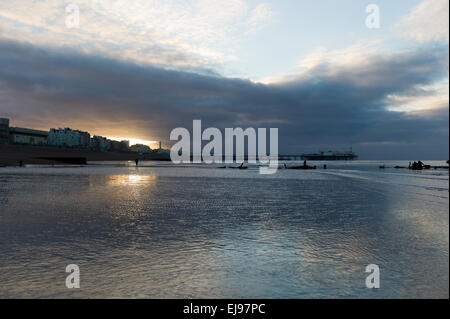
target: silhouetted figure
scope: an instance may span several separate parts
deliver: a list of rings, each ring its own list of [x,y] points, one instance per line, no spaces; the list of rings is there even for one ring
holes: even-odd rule
[[[304,160],[303,166],[306,167],[307,165],[306,164],[306,160]]]
[[[327,165],[325,163],[323,166],[323,169],[327,169]]]
[[[135,159],[136,166],[138,166],[139,160],[140,159]]]
[[[284,168],[287,169],[287,166],[285,162],[284,164]]]

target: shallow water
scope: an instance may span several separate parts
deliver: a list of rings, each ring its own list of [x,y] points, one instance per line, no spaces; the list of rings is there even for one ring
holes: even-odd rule
[[[86,167],[60,167],[28,166],[24,168],[0,168],[0,298],[40,297],[45,298],[87,297],[218,298],[449,298],[449,174],[447,169],[416,172],[403,169],[378,169],[379,164],[408,166],[405,162],[354,161],[350,162],[329,162],[327,170],[320,169],[313,171],[279,170],[275,175],[260,175],[255,165],[246,170],[219,169],[208,165],[173,165],[169,163],[143,162],[137,169],[132,162],[100,163]],[[65,267],[69,264],[78,264],[81,274],[81,289],[65,288]],[[365,268],[369,263],[380,266],[380,289],[367,289]],[[434,166],[446,163],[426,161]]]

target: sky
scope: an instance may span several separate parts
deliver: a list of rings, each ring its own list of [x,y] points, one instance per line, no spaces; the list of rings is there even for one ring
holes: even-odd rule
[[[50,0],[0,1],[0,117],[10,118],[11,125],[47,130],[51,127],[69,127],[104,136],[142,141],[156,147],[151,141],[162,141],[165,147],[171,146],[170,131],[177,127],[192,128],[193,119],[201,119],[203,128],[212,127],[277,127],[279,131],[279,152],[293,154],[333,149],[344,150],[351,146],[364,159],[448,159],[449,129],[449,33],[448,0],[398,0],[394,1],[328,0],[315,1],[285,0],[270,1],[244,0],[165,0],[86,0],[72,1]],[[379,24],[373,23],[377,12]]]

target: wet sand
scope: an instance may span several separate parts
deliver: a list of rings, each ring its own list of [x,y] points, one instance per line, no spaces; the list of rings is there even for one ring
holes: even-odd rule
[[[127,161],[77,167],[69,166],[47,167],[0,167],[0,298],[333,298],[449,298],[449,194],[448,171],[378,170],[379,161],[364,161],[328,163],[328,170],[279,170],[274,174],[259,174],[259,166],[250,164],[247,170],[217,169],[218,165],[177,165],[170,162],[143,162],[137,167]],[[65,268],[69,264],[79,265],[81,274],[81,289],[67,289]],[[366,266],[374,263],[380,267],[380,289],[366,289]],[[405,166],[407,161],[383,161],[386,167]],[[426,161],[433,165],[441,165],[444,161]]]

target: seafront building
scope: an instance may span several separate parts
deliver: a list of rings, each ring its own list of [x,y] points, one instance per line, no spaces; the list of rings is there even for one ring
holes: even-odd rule
[[[48,134],[48,144],[53,146],[70,147],[77,147],[86,148],[90,146],[90,142],[91,138],[89,133],[77,130],[73,130],[69,128],[61,128],[57,129],[51,128]]]
[[[17,127],[9,127],[9,119],[5,118],[0,118],[0,143],[22,144],[27,145],[46,145],[48,137],[48,132],[44,131],[25,128]]]
[[[49,133],[45,131],[16,127],[9,127],[9,142],[13,144],[34,145],[47,145],[48,141],[48,137]]]
[[[104,137],[100,136],[93,136],[91,140],[90,141],[90,148],[94,150],[98,150],[104,152],[110,151],[111,147],[111,143],[112,141]]]
[[[142,144],[135,144],[137,145],[132,145],[130,148],[131,151],[141,154],[151,153],[152,151],[150,147],[146,145]]]
[[[112,151],[118,152],[122,152],[129,151],[130,146],[128,140],[116,141],[112,140],[111,142],[110,149]]]
[[[105,137],[95,135],[91,137],[90,133],[78,130],[74,130],[70,128],[51,128],[48,132],[46,131],[17,127],[10,127],[9,119],[5,118],[0,118],[0,143],[4,143],[24,145],[36,145],[41,146],[45,145],[59,147],[82,148],[105,152],[134,152],[142,154],[155,153],[162,153],[166,151],[161,148],[161,142],[158,150],[152,150],[149,146],[141,144],[130,146],[130,142],[126,140],[119,141],[111,140]]]

